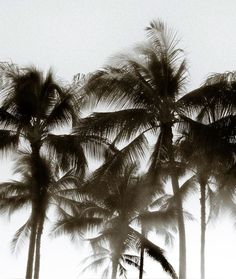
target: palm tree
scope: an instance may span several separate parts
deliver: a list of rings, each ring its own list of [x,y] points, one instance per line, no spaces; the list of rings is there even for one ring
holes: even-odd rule
[[[175,195],[163,194],[157,193],[149,197],[150,199],[147,207],[143,211],[139,213],[138,219],[140,223],[141,229],[141,235],[148,236],[149,231],[155,231],[156,234],[164,236],[166,246],[167,245],[172,245],[174,238],[172,232],[177,232],[178,211],[176,205],[177,205],[177,201],[180,195],[182,201],[185,201],[191,194],[195,192],[196,188],[196,176],[191,176],[181,185],[177,194]],[[141,245],[140,258],[140,269],[139,278],[142,279],[143,278],[144,256],[144,249]],[[185,211],[183,211],[185,219],[190,220],[194,220],[191,214]],[[142,189],[142,196],[147,195],[147,191],[145,195]],[[150,185],[147,186],[150,188]],[[144,187],[144,183],[142,187]]]
[[[15,234],[12,241],[12,250],[15,251],[25,237],[29,237],[33,222],[32,216],[33,212],[34,195],[32,187],[35,183],[35,179],[39,179],[33,175],[32,167],[34,163],[32,161],[31,154],[22,154],[16,163],[15,173],[21,176],[20,181],[11,180],[13,181],[5,182],[0,184],[0,210],[11,215],[20,209],[31,207],[31,213],[26,222]],[[59,169],[57,164],[52,160],[48,160],[41,157],[40,160],[40,167],[42,176],[40,180],[43,180],[43,188],[40,192],[38,198],[41,204],[40,211],[37,217],[36,244],[36,249],[34,261],[35,261],[34,270],[34,278],[39,278],[40,258],[41,237],[47,212],[50,207],[50,205],[62,203],[69,203],[69,201],[65,194],[65,189],[72,187],[76,181],[72,170],[67,172],[63,176],[59,176]]]
[[[56,130],[72,123],[76,123],[79,115],[79,105],[75,108],[73,104],[73,89],[67,86],[61,86],[54,80],[51,70],[44,78],[43,74],[34,68],[21,69],[14,65],[1,64],[1,87],[2,101],[0,109],[0,124],[2,128],[0,131],[0,137],[1,141],[0,148],[1,151],[16,151],[20,144],[28,145],[31,151],[32,171],[32,176],[35,177],[32,187],[32,200],[31,229],[26,274],[26,278],[32,278],[33,265],[37,234],[37,229],[40,234],[41,228],[42,227],[39,223],[41,208],[40,193],[45,188],[43,179],[44,175],[40,169],[41,159],[41,154],[46,151],[55,157],[61,170],[65,171],[75,166],[77,175],[83,176],[87,166],[87,162],[83,147],[88,143],[97,146],[90,151],[99,151],[98,147],[105,144],[100,142],[97,137],[89,137],[72,134],[67,134],[63,135],[53,134]]]
[[[175,152],[173,142],[173,128],[176,122],[179,109],[178,99],[183,90],[186,79],[186,63],[183,57],[183,51],[178,48],[178,40],[175,33],[168,29],[162,21],[152,21],[149,27],[146,28],[148,39],[147,43],[135,48],[135,52],[136,56],[132,57],[128,55],[120,55],[116,60],[116,65],[108,67],[91,75],[84,89],[90,105],[95,105],[100,102],[108,104],[111,108],[115,106],[116,111],[103,113],[95,113],[91,116],[83,120],[79,128],[84,127],[87,133],[96,134],[106,137],[113,137],[116,144],[123,141],[129,141],[138,136],[149,134],[153,134],[156,142],[151,157],[149,172],[152,176],[154,185],[160,173],[160,166],[164,163],[169,165],[169,172],[172,182],[173,192],[177,193],[179,188],[178,175],[178,165],[175,159]],[[186,279],[186,247],[185,230],[181,198],[177,203],[179,213],[178,217],[179,237],[179,278]]]
[[[225,169],[225,165],[230,166],[235,162],[235,154],[233,137],[235,138],[235,95],[236,84],[235,73],[216,74],[209,77],[202,87],[191,92],[179,100],[182,106],[186,106],[185,111],[196,117],[196,121],[190,119],[182,115],[183,122],[179,126],[184,139],[181,139],[181,151],[184,156],[197,171],[201,197],[200,199],[201,209],[201,278],[205,279],[205,245],[206,223],[206,211],[207,189],[210,194],[210,189],[207,185],[210,177],[214,176],[218,180],[222,176]],[[196,147],[193,150],[192,146]]]
[[[90,239],[95,255],[98,255],[105,242],[109,248],[109,253],[112,267],[111,278],[116,279],[118,268],[122,268],[121,262],[128,250],[133,249],[137,250],[141,247],[151,256],[156,260],[160,262],[164,270],[168,272],[172,278],[177,278],[173,268],[164,257],[162,249],[157,246],[148,240],[145,236],[141,234],[132,227],[133,222],[139,219],[139,213],[145,206],[145,202],[148,197],[144,195],[146,191],[144,186],[135,175],[136,169],[135,165],[128,166],[120,173],[111,172],[114,165],[118,166],[118,162],[114,163],[116,158],[112,157],[95,172],[82,189],[79,190],[81,194],[88,194],[84,204],[88,204],[88,199],[95,204],[90,204],[81,212],[75,216],[63,211],[61,215],[62,219],[58,221],[55,227],[55,233],[79,234],[82,230],[86,229],[86,225],[83,221],[87,221],[87,228],[92,228],[97,227],[98,235]],[[142,216],[140,220],[147,220],[147,214]],[[107,253],[105,258],[97,259],[99,262],[107,259]],[[159,219],[162,216],[160,212]],[[161,220],[165,219],[163,215]],[[168,214],[166,211],[165,218]]]

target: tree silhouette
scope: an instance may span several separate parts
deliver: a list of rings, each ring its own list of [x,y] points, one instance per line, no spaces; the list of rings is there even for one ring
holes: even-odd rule
[[[138,219],[140,210],[142,210],[145,205],[146,196],[144,194],[144,188],[135,174],[137,170],[135,165],[126,166],[123,173],[111,172],[112,164],[104,163],[89,179],[79,192],[87,195],[88,199],[95,204],[88,204],[88,200],[84,200],[87,208],[82,210],[80,214],[73,215],[63,212],[62,218],[56,225],[56,233],[80,234],[82,230],[90,229],[97,227],[97,231],[98,235],[90,239],[95,255],[100,252],[101,248],[105,243],[109,248],[109,256],[111,260],[112,270],[111,278],[114,279],[117,277],[118,268],[123,270],[121,266],[121,262],[124,258],[127,251],[131,249],[140,250],[141,245],[147,253],[161,264],[164,270],[170,274],[173,278],[177,278],[173,268],[164,257],[162,249],[150,242],[145,236],[141,234],[132,227],[133,222]],[[161,212],[158,217],[161,218]],[[142,215],[142,219],[146,218]],[[168,214],[166,212],[165,218]]]
[[[235,92],[236,84],[235,73],[227,73],[223,74],[217,74],[210,76],[200,88],[193,91],[183,97],[179,102],[186,106],[185,110],[196,117],[196,121],[186,118],[188,117],[182,116],[183,122],[179,125],[184,139],[181,144],[182,153],[192,166],[196,168],[200,187],[201,199],[200,197],[201,211],[201,278],[205,279],[205,244],[206,222],[206,210],[207,190],[210,191],[207,187],[208,181],[212,176],[218,179],[222,176],[226,166],[234,164],[235,160],[235,154],[233,138],[235,137]]]
[[[0,210],[11,215],[15,212],[17,212],[21,209],[31,207],[30,214],[25,224],[15,233],[12,242],[12,251],[19,249],[25,238],[31,237],[32,226],[34,225],[33,215],[34,197],[34,185],[38,185],[39,177],[35,177],[34,168],[38,168],[40,165],[40,170],[39,174],[42,187],[37,197],[41,205],[37,217],[36,240],[35,247],[36,245],[34,259],[35,263],[34,268],[34,278],[39,278],[40,260],[40,256],[41,238],[47,211],[48,211],[51,205],[55,204],[68,203],[68,199],[64,193],[65,189],[75,184],[76,180],[73,174],[73,171],[69,171],[62,176],[59,175],[59,170],[57,164],[52,160],[48,160],[40,156],[40,163],[32,161],[31,153],[23,153],[16,163],[15,173],[19,175],[21,179],[18,181],[14,180],[0,184]]]
[[[33,264],[37,233],[40,229],[39,221],[41,208],[40,195],[44,188],[44,175],[40,169],[41,159],[41,154],[46,152],[55,158],[61,170],[66,171],[74,166],[77,175],[83,177],[87,166],[87,160],[84,151],[84,146],[88,144],[93,147],[91,153],[101,150],[98,146],[103,148],[105,144],[99,141],[97,137],[82,136],[73,134],[67,134],[63,135],[53,134],[57,129],[76,122],[79,116],[79,104],[75,107],[73,104],[73,90],[68,86],[60,86],[54,79],[51,71],[44,77],[42,73],[33,68],[21,69],[14,65],[1,64],[1,71],[2,81],[1,85],[2,103],[0,109],[0,123],[2,127],[0,131],[0,136],[1,142],[0,147],[1,151],[16,150],[21,143],[25,146],[29,146],[32,163],[32,176],[35,177],[32,192],[33,198],[31,220],[31,230],[27,265],[26,278],[32,278]]]
[[[156,234],[164,237],[166,245],[172,245],[173,243],[174,237],[172,233],[176,233],[178,230],[178,214],[177,203],[179,196],[183,202],[196,190],[196,179],[194,175],[185,181],[180,187],[178,191],[175,195],[164,194],[156,193],[155,192],[148,198],[150,199],[146,208],[139,213],[138,219],[140,223],[141,229],[141,233],[146,237],[150,231],[154,231]],[[141,246],[140,257],[140,271],[139,278],[142,279],[143,275],[144,257],[144,247]],[[183,211],[184,216],[186,220],[193,220],[193,216],[189,213],[185,211]],[[142,187],[141,196],[145,196],[147,201],[148,192],[144,190],[145,185],[146,184],[142,183]],[[150,190],[150,185],[147,186]]]
[[[168,29],[162,21],[152,21],[149,27],[146,28],[148,39],[146,43],[135,48],[135,56],[125,55],[121,55],[115,58],[115,66],[108,66],[103,70],[99,71],[92,75],[84,89],[90,106],[105,102],[109,107],[114,107],[117,111],[102,113],[95,113],[83,121],[79,127],[81,129],[83,126],[87,133],[94,133],[106,137],[115,136],[114,143],[118,144],[123,141],[130,141],[138,135],[140,138],[147,134],[153,134],[156,140],[155,146],[151,156],[151,161],[149,169],[149,173],[153,178],[153,185],[160,174],[160,166],[163,164],[169,165],[169,172],[172,182],[173,192],[177,194],[179,187],[177,171],[179,165],[175,160],[175,153],[173,143],[173,130],[174,124],[178,121],[176,117],[180,109],[177,99],[182,92],[186,79],[186,63],[183,57],[183,51],[178,48],[178,40],[175,33]],[[179,251],[179,272],[180,278],[186,278],[186,246],[184,220],[181,200],[179,198],[178,203],[179,218],[178,216],[180,246]]]

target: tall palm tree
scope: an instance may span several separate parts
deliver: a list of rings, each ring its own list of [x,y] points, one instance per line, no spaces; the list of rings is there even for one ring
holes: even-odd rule
[[[153,176],[153,184],[159,175],[160,166],[164,163],[169,164],[169,172],[172,182],[173,193],[177,193],[179,188],[178,175],[178,165],[175,159],[175,152],[173,142],[173,128],[176,122],[179,109],[178,98],[183,91],[186,78],[186,62],[183,56],[183,52],[178,46],[178,40],[176,34],[166,27],[164,23],[160,21],[152,21],[149,27],[146,28],[148,39],[146,43],[135,48],[135,56],[125,55],[120,55],[115,61],[115,66],[108,66],[103,70],[97,72],[90,77],[87,84],[84,89],[90,105],[95,105],[100,102],[108,104],[111,108],[115,106],[116,111],[103,113],[94,113],[91,117],[84,119],[82,123],[79,127],[84,126],[87,133],[95,133],[107,137],[115,137],[115,144],[124,141],[129,141],[135,137],[147,134],[153,134],[156,142],[151,157],[151,163],[149,169],[149,173]],[[185,230],[181,198],[177,201],[179,214],[178,216],[179,236],[179,275],[181,279],[186,279],[186,243]]]
[[[42,73],[34,68],[21,69],[14,65],[1,64],[1,87],[0,93],[2,97],[2,101],[0,109],[0,124],[2,128],[0,131],[0,140],[1,138],[0,151],[18,150],[20,144],[28,146],[30,150],[32,163],[32,176],[39,179],[34,179],[34,184],[32,184],[32,192],[33,198],[31,220],[31,229],[26,274],[26,278],[32,278],[33,264],[35,253],[37,230],[40,232],[40,225],[38,228],[38,220],[41,209],[40,193],[44,187],[44,175],[40,169],[41,159],[41,154],[46,151],[55,157],[62,171],[65,171],[75,166],[77,175],[83,176],[87,166],[87,162],[83,147],[88,142],[97,146],[103,146],[96,137],[89,137],[71,134],[62,135],[57,133],[53,134],[57,129],[76,122],[79,116],[79,105],[75,108],[73,104],[73,93],[71,88],[67,86],[61,86],[55,81],[51,71],[44,77]],[[92,152],[98,151],[98,148],[93,148]]]
[[[235,160],[235,150],[234,146],[235,130],[235,110],[236,102],[235,95],[236,84],[235,73],[228,72],[223,74],[215,74],[209,77],[201,87],[189,93],[179,100],[182,106],[186,106],[185,111],[196,117],[195,121],[183,116],[182,117],[183,121],[180,125],[180,129],[184,139],[181,143],[182,149],[182,154],[187,157],[190,164],[196,168],[200,187],[201,221],[201,278],[205,279],[205,245],[206,223],[206,210],[207,190],[210,191],[207,187],[208,180],[213,176],[217,179],[222,176],[226,166],[234,164]],[[192,146],[196,147],[193,150]]]

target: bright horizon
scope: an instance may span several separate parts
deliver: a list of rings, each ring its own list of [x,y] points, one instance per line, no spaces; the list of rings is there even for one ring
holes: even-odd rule
[[[102,67],[111,56],[117,53],[128,50],[137,43],[146,39],[144,29],[151,20],[160,18],[176,31],[181,40],[180,46],[185,50],[189,64],[190,80],[186,90],[191,90],[200,86],[209,73],[236,70],[236,38],[233,31],[236,21],[235,14],[236,2],[232,0],[226,2],[218,0],[191,0],[171,0],[167,1],[155,0],[89,0],[56,0],[40,1],[20,0],[6,1],[0,0],[0,36],[1,40],[0,51],[0,61],[11,61],[21,66],[33,65],[46,72],[51,66],[58,78],[70,82],[74,74],[91,72]],[[232,278],[235,273],[234,269],[236,241],[236,231],[233,227],[233,221],[225,217],[208,226],[206,241],[206,279],[215,279]],[[79,244],[74,247],[68,236],[51,240],[45,231],[43,235],[42,250],[41,279],[55,278],[84,279],[92,278],[89,274],[79,275],[79,264],[87,252],[86,246],[80,248]],[[27,243],[22,249],[17,257],[11,254],[9,243],[15,231],[21,226],[26,215],[20,214],[12,217],[11,221],[7,222],[7,217],[0,218],[0,270],[1,278],[6,279],[24,278],[27,254]],[[197,221],[187,223],[187,269],[188,279],[198,279],[200,272],[200,243],[199,204],[198,199],[195,195],[186,205],[186,209],[195,215]],[[162,279],[169,278],[161,269],[158,263],[147,262],[145,279],[154,278]],[[0,168],[0,182],[12,178],[11,159],[2,160]],[[177,236],[173,248],[165,248],[167,257],[178,272]],[[159,241],[154,236],[153,241],[163,248],[163,241]],[[137,278],[137,273],[131,272],[133,278]]]

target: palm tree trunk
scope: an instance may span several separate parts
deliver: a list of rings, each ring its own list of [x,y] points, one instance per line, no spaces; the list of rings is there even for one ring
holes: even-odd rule
[[[38,204],[39,197],[38,193],[39,189],[36,179],[35,179],[32,184],[32,205],[31,226],[31,230],[29,246],[28,253],[27,265],[26,270],[26,274],[25,278],[28,279],[32,279],[33,275],[33,266],[35,253],[36,239],[37,233],[38,213]],[[31,143],[31,147],[32,151],[31,155],[32,163],[32,174],[33,178],[37,177],[36,174],[37,170],[35,170],[33,165],[33,161],[38,161],[40,157],[40,145]]]
[[[186,279],[186,237],[184,219],[182,202],[181,198],[179,194],[179,184],[174,153],[173,143],[173,139],[172,124],[170,123],[163,123],[161,128],[164,135],[163,139],[164,139],[163,145],[166,147],[168,153],[168,157],[171,168],[171,179],[173,192],[176,196],[176,204],[178,215],[178,221],[179,241],[179,279]]]
[[[34,256],[36,239],[37,229],[37,209],[35,205],[32,206],[31,225],[31,229],[29,245],[28,252],[28,257],[26,270],[26,274],[25,279],[31,279],[32,277],[33,268]]]
[[[40,264],[40,255],[41,243],[41,239],[43,231],[44,223],[44,217],[41,217],[39,222],[38,225],[36,241],[35,259],[34,268],[34,279],[38,279],[39,278]]]
[[[183,211],[182,202],[179,196],[178,195],[179,185],[178,178],[174,175],[171,176],[172,184],[174,194],[178,194],[176,196],[178,216],[178,221],[179,241],[179,279],[186,279],[186,237],[184,220]]]
[[[118,259],[119,258],[115,257],[114,258],[112,261],[112,272],[111,279],[116,279],[118,267]]]
[[[140,259],[139,274],[139,279],[142,279],[143,277],[144,261],[144,247],[142,243],[141,245],[140,255]],[[144,237],[145,236],[144,229],[142,225],[141,227],[141,233]]]
[[[139,275],[139,279],[142,279],[143,278],[143,274],[144,260],[144,248],[142,244],[141,244],[140,259]]]
[[[205,279],[205,243],[206,225],[206,189],[207,179],[206,179],[203,177],[201,177],[199,183],[200,181],[200,190],[201,198],[200,196],[201,214],[201,249],[200,253],[201,259],[200,269],[201,273],[201,279]]]

